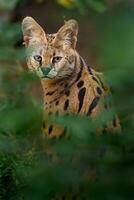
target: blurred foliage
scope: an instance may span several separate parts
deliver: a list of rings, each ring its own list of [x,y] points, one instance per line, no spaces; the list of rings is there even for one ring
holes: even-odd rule
[[[58,3],[67,8],[77,8],[81,14],[85,14],[87,13],[89,8],[91,8],[96,11],[100,12],[104,12],[106,9],[107,8],[105,0],[100,0],[102,1],[98,0],[57,0]]]
[[[22,1],[20,0],[10,0],[12,1],[6,0],[0,0],[0,9],[3,10],[13,10],[16,5],[20,2]]]
[[[134,41],[133,37],[134,33],[133,23],[134,15],[132,4],[129,0],[126,7],[123,0],[121,5],[114,8],[113,15],[109,14],[108,9],[108,1],[94,0],[57,0],[58,5],[64,6],[68,10],[72,9],[73,11],[78,8],[79,18],[89,15],[89,8],[97,14],[92,16],[97,36],[93,46],[99,51],[99,64],[105,66],[106,77],[111,85],[115,90],[113,94],[116,103],[116,107],[120,116],[122,127],[122,133],[115,135],[105,134],[97,137],[94,133],[95,128],[101,123],[103,124],[108,117],[110,117],[111,113],[105,113],[94,123],[86,117],[67,116],[62,118],[60,117],[51,116],[50,119],[61,126],[67,126],[70,134],[68,138],[61,138],[58,140],[45,140],[41,134],[42,114],[42,103],[32,91],[35,82],[39,82],[38,78],[27,73],[22,67],[25,57],[24,49],[19,45],[22,39],[20,23],[8,21],[0,24],[0,200],[12,200],[33,199],[31,200],[53,199],[57,194],[57,198],[61,195],[67,195],[69,199],[73,190],[73,199],[114,200],[124,200],[133,199],[134,178],[134,136],[133,132],[134,128],[134,105],[133,107],[134,97],[133,91],[134,83],[133,75],[134,69],[134,57],[133,55]],[[13,11],[17,6],[21,7],[26,1],[14,0],[8,1],[4,0],[0,0],[0,11]],[[34,1],[40,3],[44,3],[45,1]]]
[[[24,55],[23,50],[22,48],[18,48],[16,52],[15,43],[16,45],[18,41],[21,40],[21,28],[20,24],[16,23],[9,24],[7,23],[1,25],[0,34],[0,42],[1,46],[0,51],[0,60],[3,61],[20,61],[24,60]]]
[[[76,8],[77,9],[81,12],[79,13],[85,14],[85,12],[88,12],[88,9],[91,8],[99,12],[102,12],[106,10],[107,6],[106,1],[104,0],[55,0],[58,4],[66,8],[72,9]],[[4,0],[0,0],[0,9],[3,10],[11,10],[15,8],[16,6],[16,5],[25,3],[26,0],[10,0],[12,1]],[[34,0],[38,3],[42,3],[46,1],[45,0]]]
[[[73,0],[57,0],[58,3],[63,6],[69,8],[73,8],[75,5],[75,1]]]

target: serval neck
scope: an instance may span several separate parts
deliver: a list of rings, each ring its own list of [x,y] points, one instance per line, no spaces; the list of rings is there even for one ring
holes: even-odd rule
[[[71,73],[73,74],[69,77],[58,80],[41,80],[42,87],[43,89],[43,94],[46,102],[47,100],[50,96],[54,99],[59,98],[65,94],[66,95],[68,95],[68,91],[72,86],[76,82],[77,82],[80,77],[83,70],[83,67],[86,65],[84,61],[78,53],[76,53],[75,65],[74,72]]]

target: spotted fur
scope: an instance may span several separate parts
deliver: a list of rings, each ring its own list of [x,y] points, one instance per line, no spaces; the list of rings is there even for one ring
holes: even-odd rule
[[[78,23],[74,20],[69,20],[59,29],[57,33],[53,34],[46,34],[40,26],[34,19],[30,17],[25,17],[22,24],[22,28],[24,39],[25,44],[27,51],[27,62],[29,70],[37,73],[40,78],[43,90],[44,96],[44,104],[45,120],[43,124],[43,131],[46,136],[51,137],[64,135],[67,129],[50,124],[47,120],[47,116],[53,113],[57,115],[76,114],[81,115],[85,115],[90,116],[93,120],[100,115],[104,111],[109,109],[111,107],[103,100],[111,94],[109,88],[105,82],[102,73],[97,72],[88,66],[75,49],[77,40],[78,27]],[[118,117],[114,115],[113,119],[107,122],[106,126],[101,128],[101,132],[108,130],[112,132],[119,131],[120,127]]]

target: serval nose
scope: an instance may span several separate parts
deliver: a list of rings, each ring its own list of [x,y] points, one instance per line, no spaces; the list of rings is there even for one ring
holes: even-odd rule
[[[42,72],[44,76],[47,76],[51,70],[52,69],[50,65],[44,65],[46,66],[42,66],[41,69]]]

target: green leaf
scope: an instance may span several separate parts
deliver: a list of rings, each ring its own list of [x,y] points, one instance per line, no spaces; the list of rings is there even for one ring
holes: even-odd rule
[[[0,0],[0,10],[7,10],[8,11],[9,10],[13,10],[14,9],[16,5],[20,0]]]

